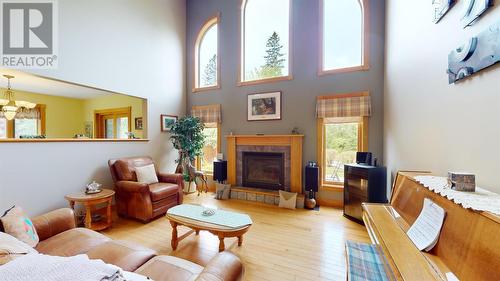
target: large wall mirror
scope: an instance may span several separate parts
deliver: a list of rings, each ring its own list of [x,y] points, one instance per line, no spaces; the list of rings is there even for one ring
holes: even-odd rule
[[[147,140],[147,100],[145,99],[94,88],[68,82],[50,79],[15,70],[0,69],[0,142],[13,141],[132,141]]]

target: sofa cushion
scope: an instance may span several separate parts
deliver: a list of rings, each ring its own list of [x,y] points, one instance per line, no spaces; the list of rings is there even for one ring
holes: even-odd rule
[[[151,194],[152,201],[158,201],[164,199],[173,195],[177,194],[179,190],[179,188],[177,184],[167,183],[163,183],[159,182],[161,183],[156,183],[149,185],[149,187]]]
[[[99,245],[86,253],[90,259],[100,259],[107,263],[115,265],[126,271],[134,271],[156,255],[156,252],[150,249],[125,241],[116,241],[109,241]]]
[[[61,256],[71,256],[86,253],[91,249],[99,245],[112,240],[107,237],[97,232],[84,228],[74,228],[58,234],[40,242],[35,249],[41,253],[50,255]]]
[[[140,167],[136,167],[136,171],[137,181],[140,183],[150,184],[157,183],[159,183],[154,164],[150,164],[152,165],[148,165]]]
[[[4,232],[16,238],[34,248],[39,242],[39,238],[36,230],[31,220],[26,216],[24,212],[20,207],[14,206],[14,207],[5,212],[4,216],[0,218],[3,228]]]
[[[190,281],[195,279],[202,271],[203,267],[189,261],[171,256],[157,256],[149,261],[134,272],[148,277],[156,281]]]

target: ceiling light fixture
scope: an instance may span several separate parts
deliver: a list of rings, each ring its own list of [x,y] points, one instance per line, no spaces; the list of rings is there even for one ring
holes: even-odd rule
[[[10,80],[16,77],[10,75],[2,75],[8,80],[8,84],[7,89],[4,93],[4,99],[0,99],[0,108],[3,113],[4,117],[8,120],[13,120],[15,117],[19,109],[22,108],[32,109],[36,107],[35,103],[24,101],[16,101],[14,98],[14,92],[11,88],[11,84]]]

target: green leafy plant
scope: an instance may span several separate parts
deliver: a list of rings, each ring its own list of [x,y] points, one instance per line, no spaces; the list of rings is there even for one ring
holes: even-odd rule
[[[174,148],[179,151],[179,159],[175,161],[179,166],[183,164],[185,160],[194,161],[196,157],[201,155],[205,140],[205,137],[203,133],[204,125],[199,118],[190,116],[186,116],[181,118],[176,122],[170,125],[170,132],[171,134],[170,139],[173,144]]]

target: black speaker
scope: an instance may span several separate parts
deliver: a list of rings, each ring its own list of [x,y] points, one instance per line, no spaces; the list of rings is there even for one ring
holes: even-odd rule
[[[319,182],[319,167],[315,166],[313,166],[308,165],[305,169],[305,190],[308,191],[318,192]]]
[[[372,163],[372,153],[370,152],[357,152],[356,155],[356,163],[358,164],[371,165]]]
[[[221,160],[217,160],[213,162],[214,173],[213,176],[213,180],[218,182],[221,183],[222,183],[227,180],[227,161]]]

